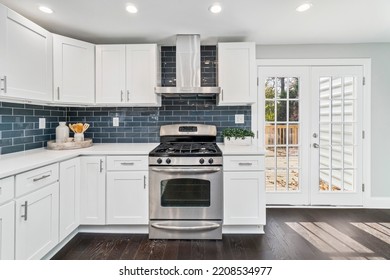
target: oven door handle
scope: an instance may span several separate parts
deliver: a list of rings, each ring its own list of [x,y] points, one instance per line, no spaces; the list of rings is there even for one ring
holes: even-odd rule
[[[159,229],[173,230],[182,231],[198,231],[216,229],[218,228],[222,225],[215,223],[210,223],[206,225],[198,226],[173,226],[169,225],[159,224],[155,223],[157,224],[151,224],[152,227]]]
[[[213,173],[217,172],[222,171],[222,168],[218,167],[214,167],[205,169],[197,168],[162,168],[152,167],[151,170],[156,172],[173,173],[185,173],[198,174],[203,173],[201,174],[208,173]]]

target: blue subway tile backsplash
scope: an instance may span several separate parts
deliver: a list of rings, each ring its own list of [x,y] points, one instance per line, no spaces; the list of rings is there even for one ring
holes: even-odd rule
[[[222,142],[221,132],[226,127],[236,127],[251,128],[251,106],[216,106],[216,97],[195,96],[191,97],[178,97],[162,97],[162,107],[54,107],[37,105],[0,102],[0,154],[5,154],[45,147],[47,141],[55,139],[55,129],[60,121],[66,121],[71,123],[80,122],[86,122],[90,124],[90,128],[86,132],[85,137],[92,138],[94,143],[160,143],[159,133],[160,125],[180,123],[196,123],[216,125],[218,130],[217,141]],[[216,46],[201,46],[201,86],[217,86],[217,59]],[[175,86],[176,65],[175,47],[165,46],[161,48],[161,77],[163,86]],[[235,114],[245,114],[245,124],[235,125]],[[38,121],[40,117],[46,117],[46,129],[39,129]],[[119,117],[119,127],[112,127],[112,117]]]

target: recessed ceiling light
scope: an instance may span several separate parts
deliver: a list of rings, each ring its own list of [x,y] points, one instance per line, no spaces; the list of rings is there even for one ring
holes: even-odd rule
[[[130,13],[134,14],[138,12],[138,10],[136,6],[132,4],[128,4],[126,7],[126,10]]]
[[[308,3],[304,3],[297,7],[296,10],[296,11],[301,12],[303,12],[309,10],[313,5],[312,3],[306,2]]]
[[[222,8],[220,4],[218,3],[217,3],[213,4],[213,5],[209,7],[209,11],[212,13],[216,14],[221,12],[222,10]]]
[[[53,12],[53,10],[48,7],[44,6],[39,6],[39,10],[43,12],[48,14],[52,14]]]

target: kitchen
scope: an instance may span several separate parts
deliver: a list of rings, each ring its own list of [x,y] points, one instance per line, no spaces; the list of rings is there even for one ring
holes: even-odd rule
[[[51,235],[39,240],[47,247],[38,246],[29,252],[24,251],[27,245],[22,242],[16,242],[16,259],[50,258],[79,232],[116,232],[147,233],[149,204],[145,202],[149,197],[145,191],[150,185],[148,155],[160,142],[160,130],[162,126],[172,124],[204,124],[217,126],[214,142],[223,143],[222,130],[231,127],[239,127],[255,131],[253,104],[257,100],[256,75],[256,58],[326,58],[371,57],[373,61],[373,103],[381,108],[376,87],[386,87],[386,81],[377,82],[379,69],[374,67],[378,60],[386,57],[388,43],[339,46],[257,45],[236,39],[237,43],[217,43],[201,46],[199,60],[203,87],[220,87],[224,92],[207,96],[190,93],[171,96],[156,94],[155,89],[160,79],[163,89],[173,85],[177,72],[176,59],[176,33],[171,34],[175,39],[170,38],[169,43],[158,48],[157,44],[133,45],[96,45],[96,61],[94,52],[95,45],[62,36],[53,35],[53,45],[47,40],[47,59],[36,62],[33,56],[22,57],[17,47],[31,45],[31,38],[10,38],[16,45],[8,45],[8,54],[22,65],[26,59],[38,64],[41,68],[29,69],[20,74],[32,88],[21,88],[19,84],[13,84],[12,74],[21,69],[20,65],[7,65],[11,74],[2,79],[3,94],[2,99],[1,178],[7,179],[3,184],[15,186],[11,199],[20,211],[23,220],[33,215],[24,204],[27,196],[39,195],[23,185],[24,180],[50,173],[52,177],[41,179],[33,190],[61,203],[56,209],[50,209],[53,216],[61,216],[62,211],[66,217],[57,221],[53,221]],[[256,136],[253,147],[227,149],[220,145],[223,156],[224,182],[224,233],[262,233],[265,220],[264,164],[264,149]],[[90,127],[85,134],[85,138],[92,138],[94,143],[92,148],[69,151],[49,151],[43,148],[46,142],[55,139],[55,129],[60,121],[88,123]],[[9,18],[8,28],[24,33],[17,28],[22,25],[41,33],[36,48],[42,47],[42,35],[48,33],[12,11],[5,8],[1,12],[2,18]],[[371,208],[378,199],[379,207],[388,208],[388,190],[372,187]],[[121,190],[123,181],[136,186],[135,195],[123,189],[128,198],[108,186],[117,186]],[[379,159],[374,154],[373,166],[379,167],[371,173],[383,174]],[[134,211],[126,217],[116,212],[125,203],[133,207],[126,206],[124,211]],[[233,187],[247,181],[249,190],[245,193]],[[23,224],[19,229],[16,224],[16,235],[10,235],[23,241]],[[61,184],[74,186],[73,192],[62,194]],[[139,88],[148,86],[149,96],[137,95]],[[73,52],[77,43],[77,48],[84,48],[86,56],[81,57]],[[50,193],[43,193],[47,186],[57,181],[60,186],[52,187]],[[235,55],[250,56],[248,61],[233,59]],[[238,206],[235,198],[245,201],[246,207]],[[81,61],[92,68],[74,67]],[[150,65],[136,59],[141,57],[148,59]],[[39,120],[43,118],[45,128],[39,128]],[[373,113],[373,122],[378,116],[380,111]],[[253,70],[248,73],[243,70],[246,66]],[[52,58],[55,67],[49,72]],[[119,62],[120,67],[114,71],[113,67]],[[377,141],[374,130],[372,138],[373,142]],[[380,64],[385,71],[390,66]],[[379,51],[377,55],[371,53],[372,49]],[[130,230],[123,225],[133,224]],[[233,45],[239,52],[232,53]],[[385,180],[371,185],[382,185]],[[35,77],[31,79],[26,78],[34,73]],[[190,133],[194,126],[181,126],[190,128]],[[32,55],[37,50],[31,47]],[[53,47],[53,56],[48,54]],[[237,96],[237,87],[242,94]],[[34,83],[36,77],[41,83]],[[158,65],[161,61],[161,74]],[[36,175],[27,173],[37,171]],[[36,88],[43,89],[40,93]]]

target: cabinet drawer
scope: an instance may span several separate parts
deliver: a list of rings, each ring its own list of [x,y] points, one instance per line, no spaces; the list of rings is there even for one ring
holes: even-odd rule
[[[223,165],[224,171],[247,171],[260,170],[264,170],[264,156],[224,156],[223,159]]]
[[[148,170],[148,157],[146,156],[108,156],[107,159],[107,170],[110,171],[118,171],[137,170]]]
[[[49,165],[16,175],[16,184],[15,196],[17,197],[21,195],[25,194],[38,189],[42,187],[51,184],[59,179],[58,163]]]
[[[12,176],[0,180],[0,205],[14,198],[14,177]]]

